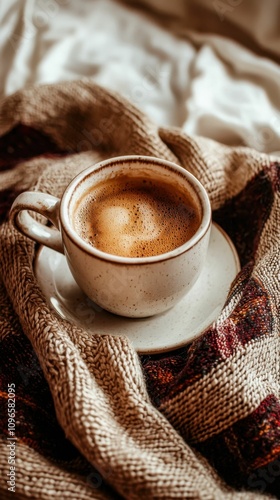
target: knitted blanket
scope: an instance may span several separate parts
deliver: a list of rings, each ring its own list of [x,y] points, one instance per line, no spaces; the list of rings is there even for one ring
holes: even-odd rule
[[[0,498],[65,499],[255,499],[280,497],[279,307],[280,303],[280,163],[247,147],[228,147],[201,137],[189,137],[176,128],[159,128],[137,109],[117,94],[111,93],[87,80],[32,87],[4,99],[0,107],[0,307],[1,379]],[[9,207],[18,193],[28,189],[46,191],[59,197],[75,174],[97,161],[124,154],[152,155],[174,161],[191,171],[203,183],[209,194],[213,211],[213,219],[231,236],[240,257],[241,270],[233,283],[221,314],[207,331],[191,344],[172,352],[154,355],[137,355],[126,336],[94,335],[59,317],[48,305],[35,277],[33,267],[37,246],[13,229],[8,220]]]

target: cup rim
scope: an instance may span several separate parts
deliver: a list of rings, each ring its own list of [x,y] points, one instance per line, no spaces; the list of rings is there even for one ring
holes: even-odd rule
[[[138,155],[125,155],[111,158],[101,161],[86,168],[76,175],[67,186],[64,192],[61,200],[59,209],[60,215],[60,223],[68,238],[78,247],[87,253],[101,260],[109,261],[121,264],[147,264],[165,261],[176,257],[188,251],[198,243],[208,231],[212,221],[212,214],[210,201],[206,190],[199,180],[190,172],[184,168],[171,161],[152,156]],[[85,177],[108,166],[112,166],[115,164],[128,163],[131,162],[142,162],[166,167],[187,179],[196,192],[202,205],[203,214],[199,228],[191,238],[182,245],[174,249],[164,253],[156,255],[143,257],[128,257],[111,254],[94,247],[82,239],[73,228],[69,219],[68,206],[75,189]]]

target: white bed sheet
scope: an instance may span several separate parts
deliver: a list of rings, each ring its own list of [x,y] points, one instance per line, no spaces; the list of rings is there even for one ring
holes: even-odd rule
[[[273,50],[273,57],[261,55],[230,36],[193,29],[186,24],[186,29],[181,30],[186,10],[181,0],[173,2],[150,0],[140,2],[140,8],[132,1],[121,3],[114,0],[10,0],[0,3],[0,96],[6,96],[31,84],[55,82],[88,77],[107,88],[118,91],[144,111],[161,126],[173,125],[183,128],[187,133],[206,136],[227,144],[243,144],[268,153],[280,151],[280,66],[276,59],[280,54],[280,34],[275,32],[275,18],[267,16],[255,19],[260,42],[270,44]],[[222,24],[222,16],[239,15],[241,29],[244,24],[242,5],[239,0],[219,0],[220,4],[211,3],[214,13]],[[167,13],[163,24],[159,23],[161,11]],[[223,15],[216,7],[222,3],[226,8]],[[147,14],[142,8],[146,4],[152,9]]]

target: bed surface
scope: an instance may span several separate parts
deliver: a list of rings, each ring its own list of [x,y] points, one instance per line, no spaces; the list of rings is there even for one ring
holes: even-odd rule
[[[0,2],[0,98],[4,98],[0,106],[0,401],[2,405],[0,443],[0,498],[10,498],[7,486],[16,448],[16,498],[100,500],[128,499],[214,498],[218,500],[261,500],[280,497],[279,303],[280,179],[280,34],[279,30],[280,4],[277,0],[122,0],[11,0]],[[136,351],[120,317],[119,335],[91,333],[90,325],[96,327],[96,316],[102,309],[73,295],[66,271],[56,272],[57,256],[52,256],[41,281],[37,272],[42,253],[7,221],[12,201],[24,190],[35,189],[60,197],[71,179],[83,169],[105,159],[125,154],[150,155],[175,161],[196,175],[208,191],[214,220],[234,243],[241,266],[240,272],[232,246],[226,265],[235,275],[222,298],[223,309],[217,318],[212,299],[221,289],[222,258],[226,252],[220,243],[210,246],[206,268],[215,271],[213,285],[199,285],[198,299],[186,303],[169,322],[161,315],[170,343],[167,351]],[[185,346],[185,337],[174,346],[174,329],[179,332],[177,318],[184,334],[191,322],[184,312],[208,325],[204,332],[199,322],[198,336]],[[65,296],[75,319],[82,317],[84,322],[78,326],[61,307],[62,315],[53,307]],[[151,317],[149,337],[162,341],[162,327]],[[122,274],[108,276],[109,286],[127,286]],[[215,314],[210,325],[207,305]],[[201,289],[210,292],[203,304]],[[195,303],[202,307],[196,317]],[[110,333],[107,322],[103,333]]]
[[[107,88],[118,91],[146,113],[161,126],[181,126],[186,133],[207,136],[229,145],[243,144],[267,153],[280,151],[280,95],[279,91],[280,69],[280,35],[279,28],[280,8],[278,3],[271,0],[264,5],[261,1],[250,2],[232,1],[208,2],[201,0],[186,2],[178,0],[174,2],[151,0],[119,2],[112,0],[100,0],[77,2],[72,0],[26,1],[12,0],[1,4],[0,27],[0,53],[1,67],[0,96],[6,96],[33,83],[49,83],[88,77]]]

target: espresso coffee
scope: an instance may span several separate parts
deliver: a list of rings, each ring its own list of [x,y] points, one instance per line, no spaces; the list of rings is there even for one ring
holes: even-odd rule
[[[127,257],[146,257],[158,255],[172,250],[184,244],[195,234],[200,224],[202,215],[199,200],[191,190],[187,191],[172,182],[141,177],[135,177],[123,175],[103,181],[89,189],[77,202],[74,210],[73,223],[74,229],[83,240],[102,251],[115,255]]]

